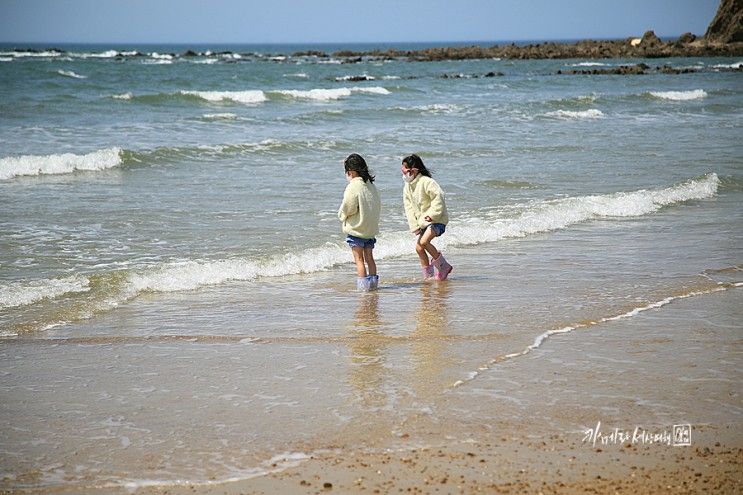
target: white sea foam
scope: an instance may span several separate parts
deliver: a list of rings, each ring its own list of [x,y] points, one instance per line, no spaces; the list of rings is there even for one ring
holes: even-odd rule
[[[142,61],[142,64],[147,65],[169,65],[173,63],[173,60],[163,59],[146,59]]]
[[[56,72],[60,75],[73,78],[80,79],[86,79],[87,77],[88,76],[79,75],[73,71],[59,70]]]
[[[219,62],[219,59],[209,58],[206,59],[193,61],[194,64],[214,64]]]
[[[43,299],[52,299],[68,293],[81,292],[89,290],[89,279],[79,276],[72,276],[67,278],[57,279],[38,280],[27,282],[13,282],[5,284],[0,284],[0,309],[16,307],[32,304]]]
[[[126,100],[130,100],[133,98],[133,94],[131,92],[127,92],[127,93],[117,95],[113,95],[112,98],[117,99]]]
[[[388,90],[382,87],[352,87],[350,88],[322,89],[300,90],[282,90],[272,91],[271,93],[302,99],[307,99],[321,101],[329,101],[349,97],[353,92],[384,95],[391,94]]]
[[[171,263],[157,269],[131,274],[129,281],[131,289],[126,292],[133,294],[144,292],[167,292],[191,290],[204,286],[219,284],[234,280],[253,280],[259,277],[272,277],[317,272],[347,261],[347,251],[338,245],[330,244],[325,247],[309,249],[299,253],[276,256],[266,260],[240,259],[215,261]]]
[[[743,61],[738,62],[730,64],[718,64],[711,66],[714,68],[718,68],[718,69],[722,68],[733,69],[739,69],[743,67]]]
[[[395,110],[406,111],[419,112],[423,112],[437,114],[443,113],[448,114],[456,112],[460,110],[460,107],[454,104],[431,104],[427,105],[408,107],[394,107]]]
[[[65,174],[80,170],[92,171],[108,169],[120,165],[122,161],[120,148],[115,147],[100,150],[82,155],[78,155],[70,153],[46,155],[25,155],[17,157],[8,157],[0,159],[0,180],[5,180],[20,176],[44,175],[49,174]]]
[[[0,57],[0,62],[12,62],[14,59],[11,57]]]
[[[81,58],[112,58],[116,57],[120,55],[118,51],[114,50],[103,51],[105,52],[95,53],[91,53],[81,54]],[[135,54],[137,52],[132,52]]]
[[[401,79],[400,76],[386,75],[381,78],[384,80],[397,80]]]
[[[649,92],[650,95],[661,99],[677,101],[682,101],[700,99],[707,97],[708,95],[705,91],[701,89],[686,91],[673,91],[653,92]]]
[[[307,79],[309,78],[308,74],[304,73],[292,73],[290,74],[284,74],[284,77],[298,78],[301,79]]]
[[[213,114],[205,114],[201,117],[206,120],[237,120],[237,115],[233,113],[215,113]]]
[[[247,90],[245,91],[180,91],[180,94],[195,96],[210,102],[217,102],[232,101],[244,104],[257,104],[266,101],[266,96],[264,92],[260,90]]]
[[[156,52],[152,52],[149,56],[154,59],[171,60],[175,58],[173,55],[169,54],[160,54]]]
[[[702,178],[691,180],[665,189],[645,190],[599,195],[582,196],[537,202],[528,206],[522,214],[515,218],[498,220],[494,222],[483,219],[477,219],[447,231],[447,242],[457,245],[470,245],[485,242],[493,242],[505,238],[516,238],[538,233],[558,230],[579,223],[598,218],[616,218],[641,216],[655,212],[666,206],[685,201],[714,197],[721,182],[715,173],[710,173]]]
[[[356,92],[372,94],[386,95],[391,94],[390,91],[383,87],[376,86],[372,87],[357,87],[351,88],[351,91]]]
[[[546,113],[545,116],[566,120],[574,120],[597,119],[602,118],[606,115],[598,109],[587,109],[589,110],[577,111],[558,110]]]
[[[62,53],[54,51],[42,51],[38,52],[20,51],[8,51],[6,52],[0,52],[0,55],[4,56],[8,56],[18,58],[23,58],[27,57],[32,58],[41,58],[58,57],[62,55]]]
[[[578,67],[592,67],[607,66],[611,66],[611,64],[596,62],[581,62],[579,63],[572,64],[569,66]]]

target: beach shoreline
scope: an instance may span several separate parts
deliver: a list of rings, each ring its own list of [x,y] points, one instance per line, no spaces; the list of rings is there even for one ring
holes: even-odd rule
[[[424,417],[412,418],[402,436],[392,434],[366,449],[349,450],[328,448],[291,467],[251,479],[223,484],[151,488],[142,492],[154,494],[387,493],[533,493],[556,494],[581,493],[734,493],[743,485],[743,436],[739,410],[739,372],[733,367],[713,378],[703,370],[716,357],[723,362],[734,358],[742,343],[731,318],[743,291],[737,288],[678,301],[627,322],[616,322],[582,333],[580,343],[571,335],[553,337],[542,354],[537,352],[506,364],[505,374],[547,360],[558,364],[535,373],[550,375],[564,369],[562,381],[534,379],[542,384],[524,395],[533,399],[527,408],[534,415],[520,420],[503,419],[496,408],[480,422],[458,421],[455,415],[434,422]],[[547,389],[561,397],[572,382],[580,385],[577,407],[571,412],[570,399],[550,405]],[[666,424],[659,411],[667,409],[675,421],[689,421],[690,437],[674,437],[674,428],[688,426]],[[599,366],[581,366],[581,354],[590,359],[612,360],[613,375],[602,375]],[[690,395],[682,399],[675,390],[679,383],[707,383],[682,392]],[[641,364],[618,364],[630,356],[653,354]],[[685,370],[675,377],[664,373],[665,365]],[[622,333],[642,328],[643,334],[623,338]],[[683,343],[695,338],[695,350]],[[628,345],[623,350],[617,345],[624,340]],[[585,431],[577,424],[591,425]],[[627,393],[637,396],[628,402]],[[642,404],[654,400],[651,408]],[[709,346],[720,342],[718,350]],[[609,389],[618,395],[604,394]],[[591,416],[598,424],[588,423]],[[592,416],[597,410],[604,416]],[[678,331],[683,334],[667,338]]]
[[[582,493],[734,493],[743,485],[743,434],[741,429],[739,389],[740,371],[735,363],[741,344],[735,317],[743,291],[733,286],[725,290],[687,297],[627,319],[609,321],[592,328],[553,336],[533,352],[500,363],[470,383],[441,393],[434,407],[438,414],[413,414],[398,424],[380,410],[378,422],[363,430],[352,422],[326,438],[298,444],[296,452],[273,456],[262,473],[242,479],[168,482],[138,481],[118,486],[90,487],[67,485],[0,493],[134,493],[142,495],[324,493],[532,493],[555,494]],[[511,387],[506,396],[481,394],[494,387]],[[482,400],[473,403],[470,393],[478,393]]]

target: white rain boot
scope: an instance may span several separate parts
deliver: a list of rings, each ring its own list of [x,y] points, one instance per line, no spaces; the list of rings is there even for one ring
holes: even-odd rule
[[[366,292],[370,290],[370,281],[369,277],[358,277],[357,280],[357,290]]]
[[[434,266],[432,265],[428,265],[430,266],[422,267],[422,274],[424,281],[432,279],[434,276]]]
[[[445,280],[453,269],[453,268],[446,260],[440,251],[438,258],[432,260],[433,264],[437,271],[436,274],[436,280]]]
[[[378,289],[379,277],[378,275],[371,275],[366,277],[367,282],[368,280],[369,290],[371,291],[376,290]]]

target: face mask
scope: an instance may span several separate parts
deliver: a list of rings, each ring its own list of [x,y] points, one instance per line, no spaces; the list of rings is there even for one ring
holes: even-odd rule
[[[402,178],[404,182],[409,183],[414,179],[414,175],[412,174],[407,173],[403,173]]]
[[[353,177],[349,174],[348,173],[345,175],[347,182],[351,183],[350,182],[352,181]]]

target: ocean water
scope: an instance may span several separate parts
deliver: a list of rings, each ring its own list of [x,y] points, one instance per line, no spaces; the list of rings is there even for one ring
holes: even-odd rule
[[[595,326],[641,314],[700,294],[740,294],[743,268],[743,82],[738,59],[463,61],[429,62],[365,59],[359,62],[291,53],[329,47],[65,47],[65,51],[19,51],[7,46],[0,49],[0,472],[4,488],[75,487],[85,489],[214,482],[257,475],[302,460],[318,449],[389,445],[413,415],[436,422],[447,416],[447,391],[469,387],[500,364],[549,344],[549,335],[568,333],[581,340]],[[354,267],[335,215],[346,183],[341,161],[350,153],[361,153],[370,165],[384,202],[377,249],[381,288],[373,294],[356,293]],[[455,267],[449,282],[421,284],[413,236],[407,232],[402,206],[401,157],[418,152],[445,191],[452,222],[437,243]],[[699,68],[696,74],[629,76],[556,75],[557,70],[638,63]],[[719,316],[740,329],[740,312],[731,310]],[[200,55],[175,57],[190,48]]]

